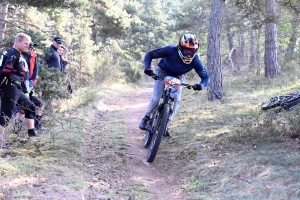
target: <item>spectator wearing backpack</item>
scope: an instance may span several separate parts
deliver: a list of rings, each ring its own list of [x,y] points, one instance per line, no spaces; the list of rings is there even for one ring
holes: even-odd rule
[[[12,116],[14,108],[16,105],[20,108],[24,109],[25,113],[25,119],[28,131],[28,135],[31,137],[35,136],[39,136],[34,129],[34,120],[36,108],[33,102],[28,99],[29,94],[24,84],[20,84],[25,81],[24,80],[28,67],[25,60],[21,55],[22,52],[28,51],[30,40],[31,42],[31,37],[23,33],[18,33],[15,37],[13,47],[4,52],[1,61],[2,70],[0,72],[0,80],[2,92],[1,102],[0,125],[0,138],[2,138],[6,127],[8,123]]]
[[[36,114],[34,119],[35,125],[35,129],[40,131],[47,130],[41,124],[43,109],[44,111],[44,104],[42,100],[41,100],[35,95],[33,90],[36,85],[37,80],[36,79],[36,78],[38,74],[38,64],[37,55],[35,51],[34,52],[34,47],[38,45],[32,42],[29,43],[29,48],[27,52],[23,52],[22,54],[25,59],[29,69],[26,76],[25,83],[28,82],[28,84],[24,84],[27,86],[27,90],[29,93],[29,99],[35,104],[36,108]],[[16,118],[14,130],[14,133],[19,134],[19,133],[21,129],[22,120],[20,119],[24,113],[25,112],[21,109],[17,109],[18,111],[16,114]]]

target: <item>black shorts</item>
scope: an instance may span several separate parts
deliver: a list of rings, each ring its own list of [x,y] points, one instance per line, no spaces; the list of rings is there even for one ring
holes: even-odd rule
[[[44,106],[44,103],[36,96],[31,96],[30,99],[30,101],[34,103],[36,107],[40,107]]]
[[[43,106],[44,106],[44,104],[38,97],[34,96],[30,96],[30,100],[33,104],[34,103],[35,106],[39,108]],[[25,114],[25,111],[23,109],[17,108],[15,111],[15,113],[19,112],[21,114]]]
[[[2,126],[6,126],[11,118],[14,112],[15,106],[25,110],[25,118],[32,119],[34,119],[36,107],[33,102],[31,102],[28,98],[19,88],[14,85],[8,84],[1,86],[3,93],[1,99],[1,106],[0,121],[0,125]]]

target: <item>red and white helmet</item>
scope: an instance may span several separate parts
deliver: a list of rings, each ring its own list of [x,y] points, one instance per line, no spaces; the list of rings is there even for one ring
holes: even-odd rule
[[[189,34],[185,34],[180,38],[178,46],[178,51],[179,55],[185,64],[190,64],[195,56],[198,50],[199,46],[198,41],[195,35]]]

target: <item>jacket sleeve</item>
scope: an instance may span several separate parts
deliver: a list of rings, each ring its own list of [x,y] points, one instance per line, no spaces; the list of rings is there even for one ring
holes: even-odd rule
[[[0,71],[0,86],[1,86],[7,77],[8,75],[9,74],[3,71],[5,62],[6,60],[6,53],[8,52],[4,52],[1,56],[1,59],[0,64],[3,66],[1,70]]]
[[[44,60],[47,65],[49,64],[50,58],[52,54],[50,48],[47,48],[45,55]]]
[[[157,49],[147,52],[144,58],[144,65],[145,69],[151,69],[151,65],[152,59],[162,58],[167,56],[170,51],[170,46],[168,46],[161,48]]]
[[[8,73],[5,73],[5,72],[1,70],[0,73],[0,87],[2,85],[8,76]]]
[[[39,59],[35,58],[35,65],[33,71],[32,78],[31,76],[30,80],[34,81],[36,78],[38,74],[38,70],[39,66],[38,65],[38,60]]]
[[[200,86],[201,84],[202,88],[206,87],[210,82],[210,77],[207,72],[205,67],[200,59],[198,57],[198,61],[196,67],[194,68],[196,72],[199,76],[201,79]]]
[[[68,61],[64,60],[62,60],[62,72],[65,73],[66,73],[65,69],[66,71],[66,67],[68,63]]]

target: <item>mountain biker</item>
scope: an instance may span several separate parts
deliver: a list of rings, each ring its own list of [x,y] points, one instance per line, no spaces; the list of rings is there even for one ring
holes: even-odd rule
[[[177,46],[167,46],[147,52],[144,58],[144,73],[150,76],[154,74],[151,68],[151,63],[153,59],[161,58],[160,62],[159,62],[155,73],[161,77],[172,76],[179,79],[183,82],[184,74],[194,69],[201,79],[200,83],[193,86],[193,90],[201,90],[209,84],[210,78],[202,62],[196,53],[197,53],[199,46],[196,36],[191,34],[187,33],[180,38]],[[164,92],[165,85],[163,80],[155,80],[154,85],[154,90],[152,98],[149,104],[145,115],[138,126],[142,130],[146,130],[147,123],[149,120],[152,113],[158,104],[160,99]],[[182,90],[181,86],[176,90],[173,112],[169,124],[174,116],[179,106]],[[170,132],[167,128],[166,136],[170,136]]]
[[[21,55],[22,52],[27,52],[31,38],[30,36],[23,33],[18,33],[15,37],[13,47],[4,52],[1,61],[2,69],[0,72],[0,79],[2,92],[1,103],[0,126],[0,138],[4,134],[5,128],[8,124],[8,121],[11,119],[15,105],[23,108],[25,112],[25,119],[28,131],[28,136],[38,136],[34,130],[35,105],[29,99],[25,94],[29,94],[25,87],[21,84],[24,80],[26,72],[28,71],[28,67],[25,60]]]

